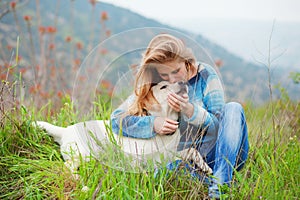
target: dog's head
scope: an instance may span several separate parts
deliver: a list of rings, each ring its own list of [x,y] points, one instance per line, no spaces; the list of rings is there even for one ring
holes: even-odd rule
[[[160,104],[164,101],[168,100],[167,99],[168,94],[172,93],[173,92],[179,95],[182,95],[188,92],[188,88],[186,83],[182,81],[174,83],[173,84],[168,82],[169,81],[163,81],[154,86],[152,88],[153,95]]]
[[[153,105],[151,109],[149,111],[152,115],[157,116],[161,116],[170,118],[176,120],[178,119],[178,113],[171,108],[168,104],[167,97],[168,99],[168,94],[172,93],[173,92],[177,94],[182,95],[188,92],[188,88],[186,83],[182,81],[174,83],[173,84],[166,81],[163,81],[152,87],[152,92],[154,97],[160,105]]]

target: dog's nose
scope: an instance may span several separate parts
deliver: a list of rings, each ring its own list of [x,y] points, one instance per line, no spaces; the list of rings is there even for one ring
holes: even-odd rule
[[[187,93],[188,89],[187,87],[187,83],[183,81],[178,81],[177,83],[179,87],[179,91],[176,93],[180,95]]]
[[[180,81],[176,83],[181,87],[186,87],[187,86],[187,82],[183,81]]]
[[[180,86],[185,84],[185,82],[183,81],[179,81],[178,83]]]

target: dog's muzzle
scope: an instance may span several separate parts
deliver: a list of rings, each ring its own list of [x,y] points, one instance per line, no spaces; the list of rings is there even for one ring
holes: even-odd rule
[[[180,90],[175,94],[181,95],[185,94],[189,91],[188,90],[187,82],[181,81],[180,81],[176,83],[180,86]]]

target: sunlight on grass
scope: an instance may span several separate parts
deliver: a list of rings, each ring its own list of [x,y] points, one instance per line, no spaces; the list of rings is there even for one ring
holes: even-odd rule
[[[82,162],[78,172],[80,176],[79,180],[74,179],[65,167],[61,158],[58,145],[52,139],[41,130],[31,126],[33,119],[30,108],[23,107],[19,112],[8,113],[5,119],[5,126],[1,126],[1,153],[0,157],[1,175],[0,197],[12,199],[24,198],[28,199],[45,198],[53,198],[64,199],[68,198],[83,199],[102,199],[106,198],[113,199],[168,199],[172,198],[185,199],[201,199],[206,197],[207,186],[185,175],[163,174],[155,178],[152,170],[135,173],[122,169],[122,165],[113,167],[103,162],[106,158],[93,159],[89,162]],[[272,133],[272,123],[267,120],[271,114],[268,109],[268,105],[259,108],[247,107],[246,109],[249,127],[249,137],[251,146],[249,158],[243,170],[235,173],[233,187],[226,189],[229,199],[297,199],[299,195],[299,182],[300,178],[299,159],[300,152],[299,143],[299,114],[298,103],[277,101],[273,103],[276,110],[274,114],[278,122],[276,126],[276,133]],[[75,116],[70,116],[70,107],[63,106],[60,113],[52,118],[53,122],[63,125],[60,123],[71,124],[77,121]],[[114,148],[110,154],[115,156],[114,161],[122,163]],[[95,119],[103,119],[103,109],[100,116],[96,116],[99,112],[94,111]],[[271,134],[276,134],[278,143],[274,144]],[[90,188],[87,192],[81,191],[84,184]],[[35,111],[34,119],[44,118]],[[297,118],[284,116],[288,114]],[[94,104],[99,108],[100,104]]]
[[[133,160],[126,156],[116,144],[116,140],[111,142],[115,145],[103,146],[104,152],[97,158],[91,158],[89,162],[81,161],[78,171],[79,178],[75,177],[66,167],[57,143],[41,129],[32,125],[35,120],[43,120],[64,127],[89,119],[104,120],[109,119],[111,111],[111,99],[114,86],[109,79],[99,82],[99,88],[95,92],[96,97],[94,101],[82,105],[93,108],[86,114],[81,114],[72,101],[71,92],[74,87],[74,82],[78,81],[78,96],[82,98],[89,98],[87,90],[92,88],[90,83],[98,79],[86,81],[89,77],[83,73],[77,77],[78,72],[86,55],[96,43],[96,24],[95,10],[91,9],[91,29],[90,36],[83,35],[90,40],[86,46],[74,32],[74,1],[70,1],[71,9],[69,22],[60,29],[55,26],[49,26],[45,19],[38,14],[31,16],[27,14],[23,16],[24,22],[18,20],[18,15],[22,14],[18,0],[7,3],[13,15],[12,25],[17,31],[9,30],[7,34],[18,35],[15,42],[10,41],[5,49],[5,42],[0,56],[5,62],[0,67],[0,172],[0,199],[160,199],[207,199],[207,185],[181,171],[177,173],[167,171],[163,168],[158,175],[154,176],[154,165],[150,162],[145,165],[132,165]],[[249,159],[242,170],[234,173],[232,188],[223,187],[224,197],[231,199],[299,199],[300,195],[300,102],[293,102],[284,88],[279,85],[275,87],[280,93],[280,99],[272,99],[271,73],[271,61],[268,65],[270,91],[261,91],[270,93],[271,100],[264,105],[259,107],[253,106],[250,101],[244,105],[248,125],[250,145]],[[99,52],[100,56],[87,61],[85,70],[91,75],[95,75],[103,60],[110,56],[109,49],[104,49]],[[110,29],[106,26],[106,22],[109,18],[109,13],[102,11],[100,22],[100,30],[97,41],[102,41],[110,36]],[[295,72],[290,75],[296,85],[300,83],[300,72]],[[56,39],[58,31],[62,31],[65,39]],[[51,23],[56,25],[57,11],[52,10],[54,19]],[[40,12],[39,1],[36,1],[36,13]],[[93,8],[97,1],[89,1]],[[83,187],[88,187],[88,191],[83,191]],[[24,24],[27,29],[22,31]],[[19,41],[21,48],[19,53]],[[29,44],[25,43],[28,38]]]
[[[116,144],[116,140],[111,142],[115,145],[102,146],[105,151],[96,159],[92,157],[89,162],[82,161],[78,170],[79,178],[75,178],[65,166],[57,143],[42,130],[32,125],[35,120],[42,120],[65,127],[87,119],[95,119],[108,120],[111,112],[110,96],[100,96],[93,103],[93,108],[87,116],[79,116],[70,98],[67,94],[61,97],[61,103],[57,113],[52,112],[53,104],[50,100],[38,110],[34,104],[27,107],[20,102],[15,101],[8,106],[0,105],[0,140],[1,144],[0,155],[0,199],[7,199],[202,199],[207,198],[207,185],[189,176],[183,172],[174,173],[163,170],[158,176],[154,177],[154,168],[151,163],[143,167],[131,165],[134,161],[124,154]],[[260,107],[255,107],[250,104],[245,104],[245,109],[249,132],[250,147],[249,158],[245,166],[240,172],[235,172],[232,188],[225,187],[221,189],[229,199],[297,199],[300,195],[299,187],[300,183],[300,122],[299,118],[300,114],[299,103],[291,101],[283,88],[281,88],[282,98]],[[12,82],[2,82],[0,94],[3,102],[7,102],[3,91],[18,87]],[[83,191],[83,187],[89,187],[88,191]]]

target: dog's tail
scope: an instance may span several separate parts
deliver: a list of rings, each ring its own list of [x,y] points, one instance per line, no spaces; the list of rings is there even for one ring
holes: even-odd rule
[[[36,125],[46,130],[47,133],[51,136],[53,136],[55,141],[59,142],[62,137],[63,133],[65,132],[66,128],[56,126],[51,124],[47,122],[41,121],[36,121]]]

